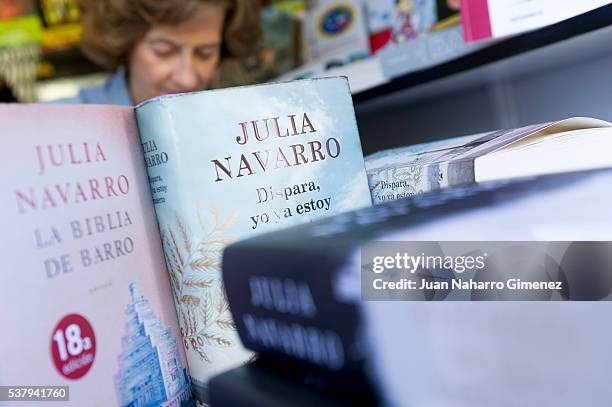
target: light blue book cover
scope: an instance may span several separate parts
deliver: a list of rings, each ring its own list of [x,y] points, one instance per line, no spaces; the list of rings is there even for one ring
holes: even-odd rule
[[[163,96],[143,103],[135,109],[172,287],[195,395],[206,401],[206,383],[211,376],[247,361],[252,355],[241,347],[229,309],[221,278],[221,253],[226,245],[245,237],[371,205],[371,201],[356,121],[347,79],[340,77],[232,88],[188,94]]]

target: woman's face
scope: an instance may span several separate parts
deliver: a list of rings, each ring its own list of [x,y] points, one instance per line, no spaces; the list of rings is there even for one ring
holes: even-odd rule
[[[130,55],[128,63],[128,81],[130,93],[135,104],[139,103],[146,99],[164,94],[178,93],[202,90],[207,87],[219,63],[225,12],[225,8],[213,6],[203,6],[189,20],[177,25],[156,25],[151,27],[144,37],[136,43]]]

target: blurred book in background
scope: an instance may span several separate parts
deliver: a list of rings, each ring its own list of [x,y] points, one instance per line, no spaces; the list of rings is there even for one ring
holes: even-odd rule
[[[300,66],[304,62],[302,33],[305,7],[302,0],[281,0],[265,2],[260,14],[262,33],[262,39],[254,53],[246,58],[236,59],[225,61],[221,67],[220,82],[214,87],[223,87],[266,82]]]
[[[370,55],[369,37],[364,6],[366,2],[359,0],[309,0],[307,4],[304,31],[304,42],[307,46],[306,50],[306,62],[321,62],[328,68],[340,66],[366,58]]]
[[[37,75],[37,68],[41,53],[40,46],[42,35],[42,23],[36,12],[36,7],[33,1],[27,0],[0,0],[0,76],[12,90],[15,98],[21,101],[35,101],[34,85]]]
[[[550,25],[588,12],[611,3],[611,0],[586,0],[574,1],[540,0],[523,1],[507,0],[461,0],[462,6],[461,12],[465,28],[465,40],[469,42],[492,38],[499,38],[518,34]]]
[[[421,70],[446,62],[470,53],[489,44],[466,44],[463,37],[463,26],[461,22],[460,5],[458,0],[402,0],[397,3],[392,12],[395,16],[392,37],[387,45],[380,49],[378,53],[384,75],[388,77],[395,77]]]
[[[80,0],[38,0],[38,8],[44,27],[42,42],[43,50],[47,52],[54,50],[71,48],[79,46],[82,32]]]

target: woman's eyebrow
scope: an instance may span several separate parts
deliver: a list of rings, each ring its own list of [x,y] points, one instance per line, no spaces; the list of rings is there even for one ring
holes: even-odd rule
[[[180,44],[174,42],[168,39],[162,38],[154,38],[147,39],[148,44],[162,44],[177,48],[180,48]],[[195,48],[207,50],[208,49],[216,49],[220,47],[221,43],[219,42],[210,42],[208,43],[197,44]]]
[[[200,49],[203,48],[208,48],[215,49],[219,47],[220,45],[220,43],[219,42],[216,42],[212,43],[199,44],[196,48]]]
[[[172,46],[175,47],[176,47],[180,46],[172,41],[162,38],[151,38],[147,40],[148,43],[153,44],[159,44],[159,43]]]

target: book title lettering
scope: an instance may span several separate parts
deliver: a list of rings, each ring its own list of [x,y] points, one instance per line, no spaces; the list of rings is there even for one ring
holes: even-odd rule
[[[289,315],[298,316],[305,324],[294,321],[290,323],[278,318],[263,316],[248,312],[242,315],[242,322],[245,331],[250,341],[265,349],[286,354],[293,357],[336,371],[341,369],[345,362],[344,346],[341,338],[334,330],[322,329],[308,322],[317,316],[317,308],[309,286],[306,282],[287,278],[253,275],[248,278],[250,298],[250,304],[254,313],[259,309],[275,312],[282,315]]]
[[[252,175],[272,169],[287,168],[325,160],[339,158],[341,151],[340,142],[334,136],[323,140],[314,140],[303,143],[292,144],[287,147],[279,146],[274,149],[269,149],[255,151],[250,154],[242,154],[238,157],[227,156],[222,159],[211,159],[216,175],[215,182]],[[235,138],[238,145],[245,146],[251,139],[251,143],[256,142],[265,142],[272,139],[283,139],[291,137],[301,136],[317,132],[316,128],[306,112],[303,112],[300,126],[296,114],[290,115],[283,119],[275,117],[261,119],[239,123],[241,134]]]
[[[118,259],[133,253],[135,249],[134,239],[130,235],[116,236],[112,239],[94,243],[88,242],[87,247],[82,247],[74,252],[66,252],[62,247],[70,240],[76,241],[95,235],[102,235],[120,228],[129,227],[134,223],[127,210],[117,210],[114,212],[88,216],[82,219],[72,221],[60,227],[48,225],[37,227],[33,232],[35,248],[46,251],[42,264],[46,277],[50,279]],[[25,214],[34,211],[55,208],[64,205],[77,204],[127,195],[130,191],[130,181],[126,175],[92,177],[82,180],[54,181],[40,186],[16,189],[15,194],[18,213]],[[101,142],[87,142],[41,145],[36,145],[33,152],[37,163],[37,176],[50,177],[53,169],[99,165],[109,160]],[[55,248],[55,253],[48,253],[50,248]],[[73,239],[65,239],[68,235]]]
[[[117,230],[131,227],[134,223],[127,210],[122,210],[70,221],[67,225],[38,228],[34,230],[36,249],[47,249],[53,247],[60,251],[62,246],[70,240],[74,241],[87,240],[88,244],[73,252],[62,251],[60,254],[46,257],[43,261],[44,270],[47,278],[52,279],[79,270],[83,270],[120,259],[133,254],[136,247],[134,238],[126,232],[123,236],[117,234]],[[103,236],[111,232],[115,238],[111,240],[98,241],[92,244],[91,236]]]
[[[126,175],[121,174],[113,176],[107,176],[77,181],[58,182],[40,187],[30,187],[15,190],[18,213],[25,213],[29,210],[56,208],[60,205],[77,204],[90,201],[128,195],[130,188],[130,182]],[[38,167],[38,176],[46,175],[51,168],[58,168],[68,166],[76,166],[106,162],[107,158],[100,143],[81,142],[77,143],[60,144],[54,145],[36,146],[35,151]]]
[[[153,167],[167,163],[169,158],[167,153],[164,151],[158,151],[158,148],[154,140],[148,140],[144,142],[143,141],[142,145],[144,153],[144,157],[147,168]]]

